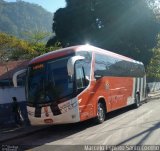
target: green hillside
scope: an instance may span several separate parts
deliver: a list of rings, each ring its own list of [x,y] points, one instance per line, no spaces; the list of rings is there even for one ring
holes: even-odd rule
[[[52,19],[53,17],[52,13],[48,12],[40,6],[36,4],[33,4],[21,1],[17,2],[6,2],[2,0],[0,0],[0,32],[4,32],[8,34],[16,36],[20,38],[25,38],[25,32],[33,32],[31,33],[38,32],[51,32],[52,30]]]

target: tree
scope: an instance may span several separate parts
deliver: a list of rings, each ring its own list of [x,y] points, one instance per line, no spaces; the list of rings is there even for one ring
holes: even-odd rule
[[[152,58],[151,59],[149,64],[147,68],[147,76],[149,80],[153,81],[157,81],[158,80],[159,82],[160,78],[160,58],[159,60],[160,56],[160,50],[156,49],[155,51],[154,49],[154,53]]]
[[[148,64],[151,57],[152,57],[152,53],[151,49],[155,46],[157,42],[156,38],[159,28],[154,11],[152,3],[152,0],[100,0],[86,0],[82,3],[81,1],[77,0],[66,0],[67,4],[65,8],[62,8],[56,11],[54,15],[53,24],[53,30],[57,36],[53,38],[53,43],[49,40],[52,45],[55,41],[55,39],[61,43],[63,47],[73,45],[89,43],[102,48],[111,50],[111,51],[125,55],[141,61],[146,65]]]
[[[10,36],[4,33],[0,33],[0,53],[1,61],[5,61],[6,59],[13,60],[23,59],[27,59],[31,58],[36,55],[36,54],[35,50],[30,47],[29,43],[23,40],[17,39],[16,37]]]
[[[47,39],[50,35],[50,33],[46,32],[36,31],[34,32],[25,32],[24,35],[26,36],[26,40],[30,43],[34,44],[32,45],[39,43],[44,43],[45,39]]]
[[[54,44],[54,46],[50,46],[49,44],[45,44],[46,38],[47,40],[50,35],[50,33],[37,31],[32,33],[30,32],[26,32],[25,34],[27,38],[28,43],[29,41],[30,46],[36,53],[35,57],[36,56],[38,56],[48,52],[56,50],[60,48],[61,48],[61,44],[57,42],[57,43]]]
[[[153,50],[153,57],[151,59],[149,64],[147,68],[147,76],[149,80],[153,81],[158,80],[159,82],[160,78],[160,35],[158,35],[158,41],[157,45]]]
[[[54,15],[53,31],[55,31],[57,39],[57,41],[60,41],[63,47],[76,44],[80,44],[84,43],[84,41],[88,42],[91,41],[92,36],[93,38],[92,34],[94,31],[95,27],[94,23],[95,21],[95,17],[94,17],[90,7],[90,1],[86,0],[82,2],[78,0],[67,0],[67,6],[66,8],[62,8],[58,10],[57,11]]]
[[[62,47],[59,45],[61,44],[57,43],[51,47],[46,47],[46,44],[41,42],[34,42],[30,43],[24,40],[19,39],[13,36],[8,35],[4,33],[0,33],[0,62],[5,62],[7,60],[16,60],[31,59],[38,56],[48,52],[56,50]]]
[[[35,43],[37,44],[32,44],[30,45],[31,47],[36,53],[34,57],[41,55],[42,55],[51,51],[53,51],[57,50],[61,48],[61,46],[57,43],[53,46],[45,47],[47,46],[43,43]]]

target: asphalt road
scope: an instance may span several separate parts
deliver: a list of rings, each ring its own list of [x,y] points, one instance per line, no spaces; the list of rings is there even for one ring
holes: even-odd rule
[[[24,149],[33,150],[67,150],[67,146],[61,146],[63,145],[160,145],[160,98],[150,100],[148,103],[145,103],[137,109],[133,109],[132,107],[125,108],[111,113],[107,114],[107,120],[102,124],[98,125],[94,124],[94,121],[92,120],[80,123],[65,125],[60,125],[52,126],[40,132],[29,135],[28,136],[7,142],[5,144],[15,145],[20,145],[23,151]],[[95,149],[93,148],[84,148],[84,146],[81,146],[80,150]],[[78,146],[73,146],[76,147],[72,150],[78,150]],[[55,146],[59,144],[60,146]],[[71,150],[73,149],[68,149]]]

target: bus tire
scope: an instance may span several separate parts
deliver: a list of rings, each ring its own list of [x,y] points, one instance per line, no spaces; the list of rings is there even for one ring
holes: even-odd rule
[[[95,120],[97,121],[95,122],[99,124],[103,123],[106,117],[106,112],[105,108],[104,103],[100,102],[98,102],[97,109],[97,116]]]
[[[137,93],[135,97],[135,108],[138,108],[140,105],[140,95]]]

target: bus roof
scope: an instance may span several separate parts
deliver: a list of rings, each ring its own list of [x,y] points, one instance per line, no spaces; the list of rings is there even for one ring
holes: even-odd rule
[[[75,52],[76,48],[78,48],[78,46],[73,46],[71,47],[63,48],[61,49],[52,51],[39,56],[31,60],[29,64],[34,64],[42,62],[48,60],[60,57],[65,55],[70,54]]]
[[[34,64],[46,61],[47,60],[48,60],[64,56],[68,54],[68,55],[73,53],[77,51],[83,51],[85,50],[91,52],[103,53],[104,54],[112,57],[117,58],[131,62],[142,64],[141,62],[135,60],[125,56],[111,52],[111,51],[106,50],[96,47],[89,45],[79,45],[75,46],[64,48],[58,50],[52,51],[37,57],[31,60],[29,64]]]

